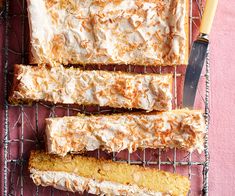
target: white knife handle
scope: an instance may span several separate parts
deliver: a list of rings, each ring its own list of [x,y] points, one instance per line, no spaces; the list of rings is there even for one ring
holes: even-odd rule
[[[206,0],[206,3],[202,19],[200,27],[200,33],[205,34],[209,34],[211,30],[212,26],[212,25],[216,11],[218,3],[218,0]]]

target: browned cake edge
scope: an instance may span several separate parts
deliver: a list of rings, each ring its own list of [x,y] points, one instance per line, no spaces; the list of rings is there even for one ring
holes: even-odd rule
[[[185,58],[184,65],[188,65],[189,53],[190,48],[189,47],[189,41],[190,43],[189,37],[190,39],[189,35],[190,31],[189,30],[189,9],[190,5],[189,4],[189,0],[186,0],[186,9],[185,24],[185,29],[186,37],[185,54]]]

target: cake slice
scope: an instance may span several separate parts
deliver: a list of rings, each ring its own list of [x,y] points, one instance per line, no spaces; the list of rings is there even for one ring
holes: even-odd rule
[[[33,66],[15,65],[14,74],[14,79],[12,91],[10,98],[10,102],[16,104],[20,102],[44,101],[54,103],[84,105],[94,105],[107,106],[117,108],[135,108],[149,111],[156,110],[163,111],[172,109],[172,74],[167,74],[163,75],[157,74],[135,74],[120,72],[98,71],[85,71],[78,68],[65,68],[62,66],[51,67],[43,66]]]
[[[67,1],[61,0],[27,0],[28,5],[31,51],[31,63],[70,64],[117,64],[154,65],[172,65],[187,64],[188,56],[188,31],[189,27],[188,8],[188,0],[117,0],[113,1],[95,0],[71,0]]]
[[[179,175],[150,168],[146,168],[134,165],[130,165],[123,163],[119,163],[106,160],[97,160],[99,159],[85,157],[68,155],[62,158],[54,155],[50,155],[43,152],[35,151],[30,154],[29,167],[31,177],[36,185],[49,186],[62,190],[76,192],[82,192],[87,191],[92,194],[103,195],[134,195],[143,196],[152,195],[160,196],[165,195],[178,196],[182,195],[186,196],[190,188],[190,183],[187,178]]]
[[[57,154],[63,156],[69,152],[74,153],[80,153],[84,151],[92,151],[100,148],[109,152],[118,152],[122,150],[127,149],[132,152],[139,148],[177,148],[190,151],[197,150],[200,152],[203,150],[205,129],[205,120],[201,111],[179,110],[164,112],[155,112],[144,114],[139,113],[87,116],[83,115],[57,118],[50,118],[46,119],[46,126],[47,148],[49,153]]]

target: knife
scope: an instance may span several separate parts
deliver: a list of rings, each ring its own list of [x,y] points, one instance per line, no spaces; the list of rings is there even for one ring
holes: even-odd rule
[[[217,7],[218,3],[218,0],[207,0],[206,3],[199,31],[201,33],[200,34],[195,42],[194,40],[191,50],[185,76],[183,95],[183,106],[189,108],[193,108],[196,94],[197,90],[198,84],[204,63],[206,56],[209,43],[209,39],[208,36],[210,32]]]

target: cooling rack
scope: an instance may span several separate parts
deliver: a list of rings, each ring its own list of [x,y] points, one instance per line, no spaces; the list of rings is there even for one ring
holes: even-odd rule
[[[4,33],[3,62],[2,67],[4,75],[4,129],[2,141],[3,161],[4,166],[2,176],[2,189],[1,195],[7,196],[12,195],[19,195],[23,196],[32,195],[63,195],[80,195],[77,193],[69,193],[56,190],[52,188],[36,187],[29,178],[29,173],[27,169],[27,162],[30,150],[35,149],[44,149],[43,139],[44,135],[44,120],[46,117],[70,115],[76,115],[77,112],[86,113],[109,113],[118,112],[122,111],[108,108],[92,107],[87,107],[83,106],[75,108],[63,105],[50,105],[43,103],[37,103],[30,106],[28,105],[14,106],[8,103],[8,96],[10,89],[12,79],[13,67],[14,63],[27,63],[28,52],[29,34],[27,16],[27,8],[25,0],[13,0],[15,1],[6,0],[3,13],[1,11],[0,24],[4,29]],[[207,131],[205,138],[205,148],[204,153],[200,154],[196,152],[190,153],[179,151],[177,149],[169,150],[155,150],[145,149],[131,154],[126,151],[116,153],[108,154],[99,150],[85,154],[84,156],[91,156],[107,158],[116,161],[127,162],[130,164],[138,164],[147,167],[153,167],[167,171],[176,172],[189,177],[192,185],[189,194],[190,196],[197,195],[208,195],[208,177],[209,163],[208,140],[209,114],[209,109],[210,67],[208,54],[206,62],[206,65],[200,80],[199,89],[196,100],[196,108],[205,109],[205,115]],[[99,69],[118,70],[142,73],[173,73],[174,77],[174,99],[173,104],[175,108],[182,108],[182,89],[185,70],[185,66],[171,67],[156,67],[118,66],[106,67],[102,66],[92,67],[89,66],[83,69]],[[203,7],[203,0],[189,0],[190,7],[189,12],[190,27],[189,36],[190,45],[197,34]]]

